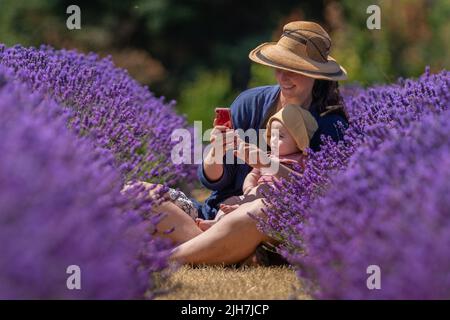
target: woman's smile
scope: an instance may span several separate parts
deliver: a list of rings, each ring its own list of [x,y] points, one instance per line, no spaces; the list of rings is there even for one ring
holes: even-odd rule
[[[281,85],[281,88],[284,90],[290,90],[296,87],[294,86],[296,85]]]

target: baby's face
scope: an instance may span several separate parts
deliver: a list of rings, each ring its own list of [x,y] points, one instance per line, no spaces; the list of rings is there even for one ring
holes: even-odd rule
[[[271,154],[280,156],[292,154],[300,151],[297,146],[295,141],[284,126],[280,121],[275,120],[271,122],[271,138],[270,140]],[[279,135],[277,144],[276,141],[276,133],[277,129]]]

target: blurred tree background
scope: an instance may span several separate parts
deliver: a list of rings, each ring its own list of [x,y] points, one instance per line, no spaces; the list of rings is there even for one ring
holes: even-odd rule
[[[248,52],[262,42],[278,40],[284,23],[295,20],[309,20],[318,22],[329,32],[333,40],[332,54],[348,71],[350,80],[366,85],[395,81],[399,77],[419,76],[428,64],[433,72],[450,66],[448,33],[450,35],[450,0],[325,0],[309,1],[287,0],[272,1],[200,0],[141,0],[119,1],[97,0],[84,1],[64,0],[0,0],[0,42],[10,46],[18,43],[27,46],[51,45],[57,48],[75,48],[83,52],[95,51],[102,56],[111,55],[116,65],[127,69],[133,77],[150,88],[155,95],[177,100],[177,107],[180,113],[185,113],[190,121],[201,120],[212,124],[213,110],[216,106],[229,106],[238,93],[249,87],[275,83],[273,71],[269,68],[249,63]],[[66,26],[66,8],[74,3],[81,8],[81,30],[68,30]],[[366,28],[367,6],[377,4],[381,9],[381,30],[370,30]]]

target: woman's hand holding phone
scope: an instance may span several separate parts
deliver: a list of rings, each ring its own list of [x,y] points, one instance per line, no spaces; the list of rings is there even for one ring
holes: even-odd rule
[[[218,125],[222,125],[228,127],[229,129],[233,129],[233,125],[231,116],[231,112],[230,108],[225,108],[219,107],[215,109],[215,113],[214,126]]]
[[[210,137],[210,143],[214,144],[216,141],[221,142],[222,151],[224,156],[228,150],[234,150],[236,146],[236,142],[235,131],[234,133],[231,117],[231,113],[229,108],[216,108],[215,111],[216,116],[213,122],[214,129],[212,131]],[[217,151],[214,147],[213,150]]]
[[[222,148],[222,154],[225,155],[228,150],[232,150],[235,149],[236,141],[235,133],[234,130],[230,129],[226,126],[216,125],[212,131],[211,132],[210,139],[210,143],[213,144],[217,143],[221,143],[221,145],[220,146],[216,146],[213,149],[214,155],[218,152],[215,148],[220,147]]]

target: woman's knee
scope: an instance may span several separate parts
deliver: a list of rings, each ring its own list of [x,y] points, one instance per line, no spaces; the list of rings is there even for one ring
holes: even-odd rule
[[[155,184],[144,182],[144,185],[146,189],[149,193],[149,195],[155,198],[160,198],[164,197],[167,193],[167,187],[161,184]]]
[[[250,207],[249,209],[251,214],[257,217],[261,218],[265,218],[267,217],[263,210],[265,208],[267,208],[267,204],[265,199],[264,198],[260,198],[251,202]]]
[[[260,219],[264,221],[267,219],[267,216],[263,209],[268,208],[268,204],[264,198],[260,198],[251,202],[248,209],[246,211],[246,216],[253,221],[257,230],[261,237],[261,241],[267,241],[265,242],[275,243],[274,239],[273,239],[268,235],[261,231],[257,226],[259,222],[258,219]]]
[[[122,192],[124,192],[129,189],[132,188],[142,188],[144,194],[140,193],[140,195],[149,196],[149,197],[157,199],[165,197],[167,193],[163,191],[164,185],[160,184],[156,184],[150,183],[143,181],[137,181],[130,183],[126,184],[122,190]]]

